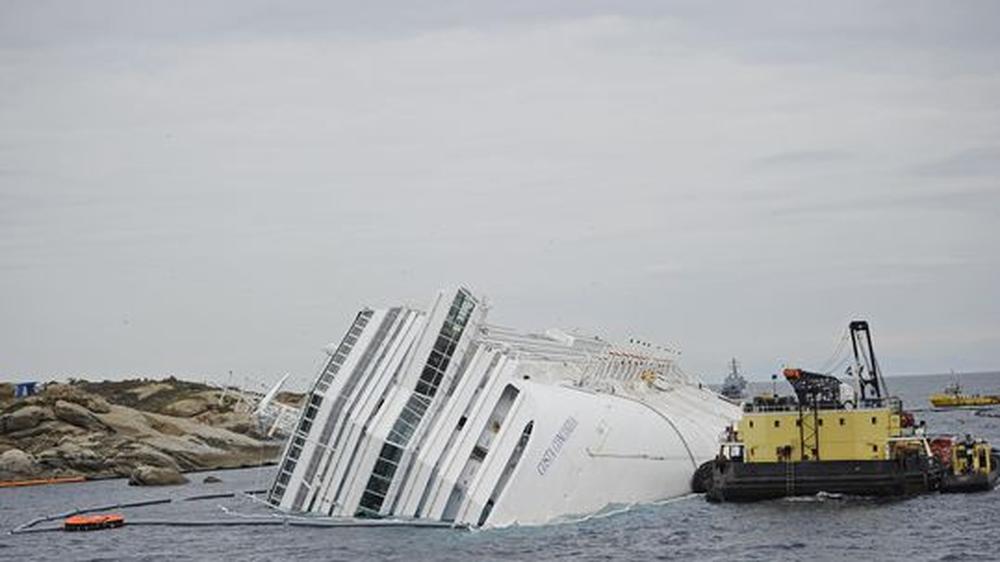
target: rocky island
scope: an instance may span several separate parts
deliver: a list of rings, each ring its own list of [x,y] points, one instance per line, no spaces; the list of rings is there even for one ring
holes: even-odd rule
[[[283,440],[265,436],[239,394],[203,384],[168,378],[161,380],[138,379],[123,381],[48,383],[37,394],[26,398],[15,398],[13,385],[0,382],[0,482],[48,478],[84,477],[90,479],[128,476],[134,484],[163,484],[184,482],[183,472],[252,466],[274,462],[281,451]],[[301,398],[299,394],[281,393],[277,400],[294,406]]]

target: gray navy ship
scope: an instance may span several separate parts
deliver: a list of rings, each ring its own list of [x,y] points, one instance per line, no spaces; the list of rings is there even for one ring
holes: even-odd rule
[[[746,397],[747,380],[740,374],[737,359],[732,357],[730,364],[731,369],[729,373],[723,381],[720,391],[721,395],[732,400],[741,400]]]

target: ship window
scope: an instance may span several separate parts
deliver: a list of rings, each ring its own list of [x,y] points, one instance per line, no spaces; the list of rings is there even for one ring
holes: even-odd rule
[[[872,451],[874,452],[878,452],[878,446],[874,444],[872,446]]]
[[[818,421],[818,425],[821,426],[823,425],[823,418],[819,418]]]
[[[434,350],[442,355],[447,354],[448,341],[442,338],[438,338],[435,343]]]
[[[801,427],[801,420],[799,419],[797,419],[795,423],[796,427]]]
[[[844,418],[842,417],[840,418],[839,419],[839,425],[844,426],[845,424],[846,423]]]
[[[441,366],[445,360],[444,355],[436,351],[432,351],[428,360],[428,364],[436,368]]]
[[[752,428],[754,427],[754,423],[751,419],[751,421],[749,421],[749,427]]]
[[[366,491],[362,496],[357,516],[364,517],[377,517],[379,514],[379,510],[384,499],[384,497],[369,491]]]
[[[873,417],[875,416],[871,417],[871,422],[873,425],[877,424],[877,417]]]
[[[368,483],[366,490],[384,496],[388,490],[391,480],[373,474]]]
[[[396,469],[397,465],[383,459],[381,459],[376,462],[373,472],[378,475],[388,477],[392,477]]]
[[[481,461],[486,457],[488,451],[482,447],[476,444],[472,451],[471,458]]]
[[[402,455],[402,449],[395,447],[384,447],[380,454],[380,457],[387,460],[391,462],[398,462]]]
[[[780,421],[778,420],[774,420],[774,427],[780,427]]]

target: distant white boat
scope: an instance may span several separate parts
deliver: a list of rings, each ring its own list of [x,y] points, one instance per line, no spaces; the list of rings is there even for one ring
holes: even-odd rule
[[[269,493],[269,501],[283,510],[346,517],[420,518],[483,527],[538,524],[594,513],[610,505],[653,501],[687,494],[694,469],[717,453],[719,433],[740,415],[737,408],[676,368],[677,353],[636,341],[617,346],[595,337],[552,331],[536,335],[487,324],[483,302],[466,289],[439,292],[426,313],[404,307],[361,311],[312,387]]]

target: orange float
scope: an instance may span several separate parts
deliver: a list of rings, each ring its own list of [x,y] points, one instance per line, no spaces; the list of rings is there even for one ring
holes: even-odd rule
[[[28,480],[6,481],[0,481],[0,488],[19,487],[33,486],[53,484],[74,483],[84,482],[86,479],[82,476],[76,476],[74,477],[63,477]]]
[[[67,518],[64,522],[64,531],[84,531],[99,530],[122,527],[126,524],[123,516],[119,514],[99,514],[97,515],[78,515]]]

